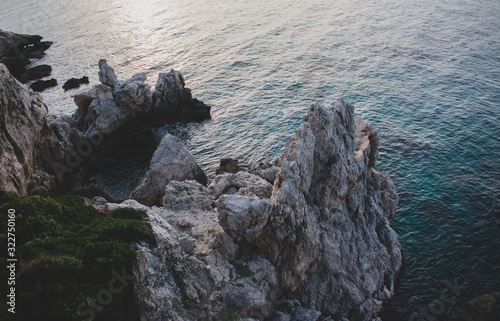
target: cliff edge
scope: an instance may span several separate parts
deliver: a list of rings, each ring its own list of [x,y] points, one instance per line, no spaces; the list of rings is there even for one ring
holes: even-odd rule
[[[132,199],[120,204],[106,203],[96,198],[94,205],[104,211],[129,206],[146,210],[159,246],[137,245],[139,250],[136,292],[141,303],[143,320],[377,320],[377,315],[394,291],[394,282],[402,263],[401,248],[396,234],[389,225],[389,219],[395,214],[398,198],[392,180],[374,170],[378,145],[376,130],[361,119],[355,119],[353,106],[338,100],[328,106],[312,104],[301,124],[287,144],[284,153],[276,162],[278,173],[272,186],[262,171],[219,174],[206,188],[194,180],[171,181],[161,192],[163,203],[161,207],[147,207]]]

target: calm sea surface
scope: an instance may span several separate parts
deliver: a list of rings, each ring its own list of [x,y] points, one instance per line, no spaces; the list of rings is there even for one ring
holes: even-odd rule
[[[381,143],[378,169],[394,178],[400,197],[399,209],[391,224],[399,234],[407,260],[394,297],[383,316],[384,320],[407,320],[414,312],[439,298],[447,280],[468,284],[452,305],[481,294],[500,290],[500,3],[496,0],[338,1],[295,0],[215,1],[120,0],[112,1],[0,0],[0,29],[22,33],[38,34],[55,43],[40,62],[50,64],[60,84],[72,77],[90,76],[91,84],[97,84],[97,60],[105,57],[121,79],[146,70],[153,85],[159,72],[174,68],[182,71],[195,97],[212,106],[212,120],[201,123],[157,128],[158,134],[168,130],[178,133],[211,177],[220,157],[234,157],[244,164],[256,161],[270,161],[280,155],[287,140],[293,133],[311,102],[329,103],[340,96],[354,105],[358,115],[377,126]],[[111,160],[109,171],[95,175],[92,180],[119,197],[125,195],[145,170],[143,162],[132,161],[116,165]],[[70,98],[75,91],[64,93],[60,86],[42,93],[52,113],[73,113],[76,107]]]

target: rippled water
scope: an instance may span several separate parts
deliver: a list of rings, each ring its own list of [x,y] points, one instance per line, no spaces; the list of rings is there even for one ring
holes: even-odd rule
[[[122,80],[145,69],[154,84],[158,72],[174,68],[182,71],[195,96],[213,106],[212,119],[201,124],[178,126],[177,130],[205,170],[212,175],[220,157],[233,157],[245,164],[256,160],[272,161],[280,153],[311,102],[329,103],[338,96],[355,105],[358,114],[376,125],[381,139],[379,170],[390,174],[395,181],[400,195],[399,211],[391,223],[398,233],[406,255],[406,263],[394,298],[384,315],[384,320],[407,320],[414,312],[439,298],[447,280],[468,283],[457,302],[488,292],[500,291],[500,140],[500,4],[497,0],[347,1],[291,0],[257,1],[126,1],[44,1],[2,0],[0,4],[0,28],[16,32],[40,34],[55,43],[41,62],[53,65],[53,75],[61,84],[68,78],[89,75],[92,84],[97,84],[97,60],[106,57]],[[42,94],[53,113],[72,113],[75,109],[70,94],[57,87]],[[123,173],[115,168],[105,177],[118,186]],[[129,175],[142,171],[141,166],[132,162],[122,169]]]

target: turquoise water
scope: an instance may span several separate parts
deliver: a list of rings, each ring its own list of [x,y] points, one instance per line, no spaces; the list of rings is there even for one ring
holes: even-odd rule
[[[199,124],[179,126],[178,131],[203,168],[212,176],[220,157],[236,157],[240,162],[271,161],[280,154],[311,102],[328,103],[339,96],[353,104],[358,114],[377,127],[381,143],[378,169],[391,175],[396,183],[400,197],[399,209],[391,224],[397,232],[403,245],[406,261],[394,298],[384,315],[383,320],[407,320],[420,307],[425,307],[440,297],[445,280],[466,282],[467,286],[455,303],[489,292],[500,290],[500,124],[500,3],[496,0],[461,1],[315,1],[193,1],[65,1],[63,5],[54,0],[41,1],[3,0],[0,4],[0,28],[17,32],[40,34],[55,43],[41,63],[53,65],[53,74],[61,84],[70,77],[90,76],[91,83],[97,83],[97,60],[106,57],[122,79],[146,70],[153,84],[158,72],[174,68],[182,71],[195,96],[213,106],[212,120]],[[59,86],[44,93],[52,113],[71,113],[75,109],[69,92],[65,94]],[[120,173],[116,168],[107,174],[119,186]],[[135,175],[137,163],[124,169]]]

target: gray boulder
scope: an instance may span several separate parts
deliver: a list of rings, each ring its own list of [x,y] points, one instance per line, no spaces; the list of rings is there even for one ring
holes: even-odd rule
[[[145,177],[132,193],[130,198],[135,199],[144,204],[150,206],[162,204],[162,199],[165,194],[165,189],[169,182],[174,180],[178,181],[191,180],[195,180],[204,185],[207,185],[207,177],[187,148],[182,143],[179,139],[169,134],[167,134],[162,140],[151,160],[149,169]]]
[[[99,77],[99,81],[105,85],[112,87],[113,87],[119,83],[118,79],[112,67],[109,66],[106,59],[100,59],[98,63],[99,67],[99,71],[98,75]]]
[[[218,200],[216,204],[218,209],[219,217],[219,222],[226,232],[234,238],[239,241],[243,240],[249,243],[255,240],[258,236],[267,222],[267,220],[272,210],[272,204],[270,200],[254,198],[246,196],[232,195],[222,195]]]
[[[217,198],[223,194],[234,194],[252,196],[256,196],[262,198],[270,198],[272,191],[272,185],[264,179],[256,175],[246,172],[241,171],[235,174],[227,173],[217,175],[208,187],[208,190]]]
[[[174,180],[169,182],[165,190],[165,194],[163,198],[163,207],[174,210],[186,210],[192,208],[205,210],[206,209],[210,209],[213,201],[213,197],[206,189],[203,185],[194,180],[188,180],[181,182]]]
[[[152,94],[153,113],[157,114],[166,119],[173,120],[183,120],[198,121],[210,118],[210,111],[211,107],[196,99],[192,98],[192,94],[190,89],[185,87],[183,75],[178,71],[172,69],[167,73],[160,73],[154,90]]]

